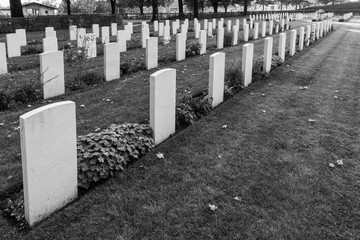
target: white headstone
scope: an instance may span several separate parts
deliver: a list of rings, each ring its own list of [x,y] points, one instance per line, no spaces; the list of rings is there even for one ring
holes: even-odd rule
[[[273,38],[271,37],[267,37],[266,39],[265,37],[264,52],[264,62],[263,69],[264,73],[269,73],[271,69],[272,56],[273,42]]]
[[[232,21],[231,20],[227,20],[227,23],[226,28],[228,33],[230,33],[232,30]]]
[[[154,22],[154,31],[157,32],[159,31],[159,23],[156,19]]]
[[[51,38],[45,38],[42,40],[43,48],[43,52],[58,51],[58,42],[57,38],[53,37],[49,37]]]
[[[127,34],[128,34],[126,30],[118,30],[117,35],[117,43],[118,43],[120,48],[120,52],[126,52],[127,50]]]
[[[253,60],[254,44],[250,43],[248,43],[243,45],[242,65],[243,82],[242,83],[244,87],[246,87],[252,82],[252,78]]]
[[[77,26],[75,25],[71,25],[70,27],[69,25],[69,30],[70,40],[76,40],[77,34]]]
[[[249,24],[245,24],[244,26],[244,30],[243,33],[244,35],[243,34],[244,39],[245,42],[249,41]]]
[[[310,45],[311,37],[310,33],[311,35],[311,27],[312,26],[308,25],[306,27],[306,36],[305,45],[308,46]]]
[[[224,87],[225,65],[225,53],[221,52],[211,54],[210,59],[209,81],[209,100],[212,107],[216,107],[218,105],[223,102],[224,92]]]
[[[299,36],[299,51],[302,51],[304,46],[304,27],[300,27]]]
[[[54,28],[55,27],[45,27],[45,32],[50,31],[55,31]]]
[[[96,37],[96,35],[92,33],[85,35],[85,43],[84,45],[86,53],[87,58],[95,58],[97,55]]]
[[[145,26],[141,28],[141,34],[142,48],[146,48],[146,38],[147,40],[150,36],[149,35],[149,30],[148,26]]]
[[[178,33],[180,34],[176,34],[176,60],[179,61],[184,60],[186,56],[185,57],[186,45],[186,33]]]
[[[101,31],[102,43],[105,44],[109,43],[110,41],[110,37],[109,32],[110,28],[107,26],[103,26],[105,27],[101,27]]]
[[[72,201],[77,197],[77,152],[75,103],[70,101],[65,101],[51,104],[41,107],[20,116],[20,129],[21,149],[23,180],[25,218],[29,224],[31,226],[40,221]]]
[[[86,32],[86,28],[78,28],[77,31],[77,45],[78,49],[80,47],[84,47],[85,41]]]
[[[252,29],[253,27],[253,19],[251,17],[249,23],[249,28]]]
[[[207,39],[206,30],[200,30],[200,32],[199,43],[201,44],[200,55],[203,54],[207,53],[206,52],[207,44]]]
[[[8,73],[7,61],[6,54],[6,47],[5,43],[0,43],[0,75],[3,74]]]
[[[116,36],[117,34],[117,29],[118,31],[117,27],[117,23],[111,23],[111,36]]]
[[[45,38],[52,37],[58,37],[56,35],[56,31],[50,30],[46,31],[45,32]]]
[[[194,26],[195,30],[194,28],[195,35],[195,38],[198,39],[200,34],[201,25],[198,21],[197,24],[196,22]]]
[[[208,26],[208,19],[204,19],[204,29],[202,30],[207,30]]]
[[[24,29],[18,29],[17,28],[16,33],[18,36],[19,41],[20,45],[21,46],[25,46],[27,45],[26,30]]]
[[[120,48],[118,43],[106,43],[108,44],[104,44],[104,71],[105,81],[109,81],[120,78]]]
[[[172,23],[172,32],[173,36],[175,34],[177,34],[177,29],[178,31],[177,27],[177,23],[178,22],[174,21]]]
[[[164,69],[158,71],[154,73],[150,76],[150,125],[153,131],[153,135],[154,139],[156,145],[160,143],[166,139],[175,132],[175,122],[176,100],[176,69]]]
[[[255,23],[254,25],[254,29],[253,38],[254,40],[258,39],[259,25],[259,23]]]
[[[131,28],[130,30],[131,26],[127,24],[127,25],[124,26],[124,30],[126,34],[125,34],[127,42],[128,41],[132,40],[131,39]]]
[[[165,27],[164,25],[164,39],[171,39],[170,30],[170,26],[166,25]]]
[[[209,37],[210,37],[214,36],[212,35],[213,31],[212,22],[208,22],[208,26],[207,31]]]
[[[93,35],[94,33],[96,37],[100,37],[99,26],[99,24],[94,24],[92,25],[92,29]]]
[[[128,25],[131,32],[132,35],[133,33],[133,23],[132,22],[128,22],[127,25]]]
[[[156,37],[149,37],[146,41],[146,68],[149,69],[155,68],[158,67],[158,38]]]
[[[266,30],[267,26],[266,21],[263,21],[262,23],[262,27],[261,36],[264,37],[266,36]]]
[[[217,49],[223,49],[224,37],[224,28],[217,28]]]
[[[278,54],[280,58],[281,58],[283,62],[285,61],[285,57],[286,43],[286,33],[281,33],[279,37],[279,47]]]
[[[236,25],[232,27],[232,45],[234,46],[238,44],[238,29]]]
[[[164,36],[164,23],[160,22],[162,23],[159,23],[159,36]]]
[[[9,58],[12,57],[22,56],[21,55],[21,50],[19,41],[18,36],[17,34],[13,33],[11,34],[6,34],[7,53]]]
[[[39,55],[40,59],[40,67],[41,81],[43,88],[43,94],[45,99],[61,95],[65,93],[64,72],[64,55],[63,51],[54,51],[50,52],[46,52]]]
[[[296,29],[292,30],[291,29],[290,44],[290,51],[289,55],[291,56],[295,55],[296,47],[296,46],[297,30]]]
[[[273,20],[270,20],[269,23],[269,35],[271,36],[273,33],[273,28],[274,24]]]

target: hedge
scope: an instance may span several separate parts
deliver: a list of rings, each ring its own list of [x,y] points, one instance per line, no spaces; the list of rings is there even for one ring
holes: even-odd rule
[[[94,24],[99,24],[100,26],[109,25],[112,23],[122,24],[122,20],[120,15],[90,14],[77,14],[73,15],[62,15],[42,16],[19,18],[0,18],[0,33],[13,33],[17,29],[25,28],[28,31],[44,31],[45,27],[54,27],[55,30],[64,29],[68,29],[69,25],[75,25],[80,26],[86,28],[90,28]]]

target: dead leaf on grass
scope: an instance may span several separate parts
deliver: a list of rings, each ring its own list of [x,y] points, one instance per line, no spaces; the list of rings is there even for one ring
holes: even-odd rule
[[[316,122],[316,120],[314,119],[308,119],[308,122]]]
[[[156,157],[159,159],[164,159],[164,154],[160,152],[156,154]]]
[[[343,165],[344,164],[342,159],[336,161],[337,165]]]
[[[333,163],[329,163],[329,167],[332,168],[336,167],[335,166]]]
[[[211,204],[209,204],[209,206],[210,210],[214,211],[219,208],[215,205]]]
[[[225,129],[229,126],[227,125],[223,125],[222,128]]]
[[[234,200],[241,201],[241,198],[239,197],[234,197]]]

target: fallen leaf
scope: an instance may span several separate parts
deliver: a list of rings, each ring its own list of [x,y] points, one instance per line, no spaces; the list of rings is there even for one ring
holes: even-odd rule
[[[343,165],[343,160],[341,159],[336,161],[337,163],[337,165]]]
[[[31,105],[27,105],[28,108],[31,108],[33,106]]]
[[[239,197],[235,197],[234,200],[241,201],[241,198]]]
[[[308,122],[315,122],[317,120],[313,119],[308,119]]]
[[[86,106],[82,104],[81,106],[80,104],[80,108],[84,108]]]
[[[0,127],[1,126],[5,125],[5,123],[0,123]]]
[[[334,95],[334,99],[337,99],[339,97],[335,96]]]
[[[263,113],[266,113],[266,110],[262,110]]]
[[[229,126],[227,125],[223,125],[222,128],[225,129]]]
[[[219,208],[215,205],[211,204],[209,204],[209,206],[210,210],[214,211]]]
[[[336,167],[335,166],[333,163],[329,163],[329,167],[332,168]]]
[[[164,159],[164,154],[159,152],[159,153],[156,154],[156,157],[159,159]]]
[[[267,94],[262,94],[263,97],[267,96],[265,95]]]

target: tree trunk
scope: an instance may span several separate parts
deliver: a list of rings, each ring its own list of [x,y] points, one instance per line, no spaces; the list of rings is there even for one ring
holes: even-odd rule
[[[248,9],[247,11],[248,8],[247,9],[248,6],[248,0],[244,0],[244,16],[246,16],[248,12]]]
[[[182,0],[178,0],[179,14],[180,18],[182,19],[184,14],[183,7],[183,1]]]
[[[227,6],[225,7],[224,5],[225,13],[227,13]]]
[[[24,17],[23,12],[21,1],[22,0],[9,0],[10,2],[11,17],[13,18],[20,17]]]
[[[142,13],[143,15],[143,5],[141,4],[138,6],[140,10],[141,15]]]
[[[203,14],[204,12],[204,1],[201,2],[201,8]]]
[[[218,2],[216,1],[217,2],[212,2],[212,5],[215,13],[219,12],[218,11]]]
[[[332,0],[332,5],[336,4],[335,3],[335,0]]]
[[[158,0],[152,0],[152,20],[151,20],[152,22],[158,19]]]
[[[111,8],[111,14],[115,14],[116,12],[116,0],[110,0]]]
[[[264,13],[265,4],[263,4],[263,8],[262,10]]]
[[[71,15],[71,4],[70,0],[65,0],[67,5],[67,11],[68,15]]]
[[[198,11],[198,0],[193,0],[194,6],[194,18],[198,18],[199,17],[198,14],[199,16]]]
[[[280,4],[280,9],[281,11],[283,7],[283,3],[281,2],[280,2],[281,6]]]

